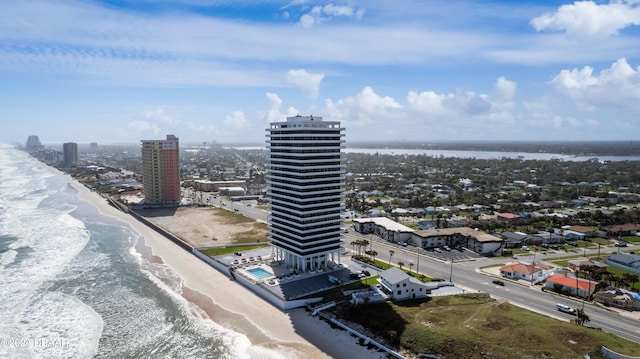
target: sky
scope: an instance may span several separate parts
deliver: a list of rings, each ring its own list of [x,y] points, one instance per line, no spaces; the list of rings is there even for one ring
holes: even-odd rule
[[[268,124],[300,114],[341,122],[347,143],[362,141],[583,141],[636,140],[640,132],[640,0],[596,1],[567,1],[413,0],[393,1],[149,0],[78,1],[72,0],[0,1],[0,142],[25,143],[29,135],[37,135],[44,144],[69,142],[115,144],[165,138],[168,133],[178,136],[181,143],[265,143]]]

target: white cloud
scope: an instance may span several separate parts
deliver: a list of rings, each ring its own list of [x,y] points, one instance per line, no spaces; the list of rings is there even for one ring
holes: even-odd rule
[[[293,107],[289,107],[286,112],[287,113],[282,113],[280,108],[281,108],[283,102],[277,94],[269,92],[266,95],[270,103],[269,108],[262,118],[268,122],[272,122],[285,121],[287,116],[288,117],[294,116],[300,114],[298,110]]]
[[[361,20],[364,14],[364,10],[355,10],[353,7],[341,5],[328,4],[323,6],[314,6],[309,13],[303,14],[300,18],[300,23],[304,28],[309,28],[316,24],[331,20],[334,17],[353,17],[357,20]]]
[[[377,137],[397,139],[402,138],[414,138],[422,136],[444,136],[448,138],[477,138],[480,133],[513,126],[517,117],[512,110],[517,84],[501,76],[495,83],[496,95],[480,94],[470,91],[458,91],[454,93],[439,94],[433,91],[408,91],[404,104],[388,96],[380,96],[370,87],[366,87],[358,94],[337,100],[325,100],[325,111],[328,118],[341,121],[357,135],[349,135],[357,138],[364,131]]]
[[[140,134],[150,133],[154,135],[159,133],[160,129],[158,125],[154,123],[147,121],[136,120],[128,123],[128,127],[132,130]]]
[[[502,76],[497,79],[495,86],[496,92],[496,98],[503,101],[511,101],[515,95],[517,87],[516,83],[508,80]]]
[[[301,88],[312,96],[313,98],[317,97],[320,85],[325,75],[323,74],[310,73],[303,69],[293,69],[288,71],[285,77],[286,81],[296,86]]]
[[[242,111],[235,111],[230,115],[226,115],[224,122],[225,128],[234,131],[245,130],[248,126],[248,122],[245,115]]]
[[[430,116],[439,118],[441,120],[460,120],[470,116],[476,116],[490,113],[492,106],[491,98],[485,94],[477,94],[471,91],[459,91],[455,93],[444,94],[440,95],[430,91],[418,93],[414,91],[410,91],[407,96],[407,102],[411,110]]]
[[[600,106],[613,106],[640,111],[640,67],[633,69],[624,57],[614,63],[608,68],[601,71],[599,75],[594,73],[594,69],[588,65],[580,69],[575,68],[570,70],[564,69],[552,79],[551,83],[556,89],[560,93],[571,98],[580,106],[585,109],[595,110]]]
[[[156,135],[162,131],[169,133],[172,126],[180,124],[180,121],[175,119],[167,114],[164,108],[159,108],[155,109],[149,109],[141,111],[135,115],[135,119],[126,124],[128,128],[135,132],[138,137],[148,135]]]
[[[607,37],[618,34],[621,30],[629,26],[636,25],[640,25],[640,7],[637,1],[623,1],[613,1],[608,4],[597,4],[592,1],[577,1],[572,4],[560,6],[557,11],[551,13],[547,13],[531,20],[531,25],[538,31],[550,30],[551,31],[565,31],[569,36],[578,38],[585,37]]]
[[[163,108],[157,108],[159,109],[147,110],[142,112],[140,116],[149,121],[162,122],[167,124],[172,125],[179,123],[178,121],[168,115]]]

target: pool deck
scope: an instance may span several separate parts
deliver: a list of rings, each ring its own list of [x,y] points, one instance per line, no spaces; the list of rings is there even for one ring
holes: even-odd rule
[[[292,269],[285,267],[281,261],[273,261],[271,257],[271,248],[259,248],[242,252],[238,255],[234,253],[213,257],[213,259],[229,268],[232,268],[234,273],[242,276],[250,281],[255,285],[261,287],[284,301],[294,300],[330,289],[336,286],[329,279],[329,275],[339,279],[344,284],[355,282],[360,280],[350,278],[350,272],[368,270],[373,276],[378,275],[376,268],[366,267],[351,260],[350,255],[341,255],[342,264],[330,265],[318,270],[306,272],[296,272]],[[246,270],[259,267],[273,274],[269,277],[258,278]]]

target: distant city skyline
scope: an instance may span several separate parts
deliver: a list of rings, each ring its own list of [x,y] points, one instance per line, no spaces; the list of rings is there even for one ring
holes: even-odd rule
[[[43,144],[74,142],[84,144],[137,143],[173,132],[184,143],[262,143],[267,125],[299,114],[320,116],[329,121],[339,121],[348,131],[347,142],[360,141],[581,140],[633,140],[640,129],[640,0],[602,1],[401,1],[271,1],[119,0],[113,1],[35,0],[1,3],[0,42],[0,142],[23,143],[31,135],[37,135]]]

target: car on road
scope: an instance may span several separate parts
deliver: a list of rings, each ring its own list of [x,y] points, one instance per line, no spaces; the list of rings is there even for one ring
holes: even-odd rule
[[[492,283],[497,284],[495,285],[505,286],[505,283],[503,281],[499,280],[495,279],[497,280],[493,280]]]
[[[556,306],[557,310],[568,314],[575,315],[576,315],[576,310],[564,304],[558,303]]]
[[[350,278],[355,279],[362,279],[366,277],[367,275],[362,271],[358,271],[350,273]]]

